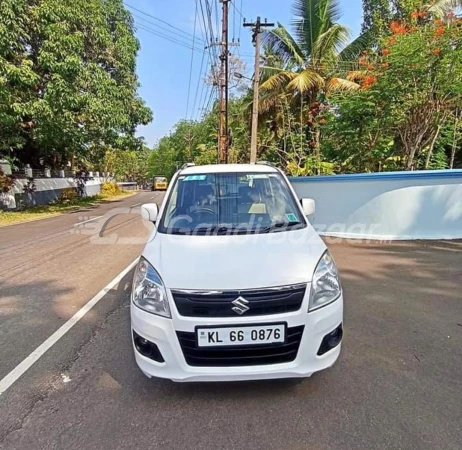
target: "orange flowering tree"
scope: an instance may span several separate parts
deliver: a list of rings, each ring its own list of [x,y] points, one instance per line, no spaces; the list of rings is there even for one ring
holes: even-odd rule
[[[447,122],[462,103],[462,20],[453,14],[447,15],[444,20],[434,18],[425,11],[415,10],[406,21],[392,21],[389,27],[389,34],[380,41],[380,49],[364,53],[358,62],[361,70],[349,73],[349,78],[362,85],[362,92],[339,100],[339,106],[356,101],[359,95],[371,114],[363,119],[374,131],[374,126],[382,128],[373,133],[375,143],[392,142],[392,153],[385,155],[387,158],[396,157],[402,167],[408,170],[430,167],[433,150]],[[362,138],[366,147],[368,138],[366,133]],[[378,133],[385,139],[377,139]]]

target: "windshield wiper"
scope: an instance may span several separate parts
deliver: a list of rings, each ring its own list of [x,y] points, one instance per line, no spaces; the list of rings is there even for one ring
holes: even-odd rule
[[[226,234],[233,229],[223,225],[217,225],[215,226],[207,227],[203,227],[192,230],[191,229],[192,234],[197,234],[201,235],[206,234],[214,234],[221,235]]]
[[[270,232],[291,228],[298,225],[302,225],[302,222],[298,221],[292,221],[288,222],[280,220],[281,221],[277,221],[271,225],[260,230],[260,233],[272,233]]]
[[[187,235],[191,234],[191,231],[187,229],[175,228],[168,230],[168,234],[177,235]]]

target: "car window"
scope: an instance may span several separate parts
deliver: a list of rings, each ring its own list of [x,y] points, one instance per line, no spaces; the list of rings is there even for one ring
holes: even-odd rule
[[[250,232],[254,233],[263,232],[281,231],[307,225],[305,220],[284,178],[278,173],[243,173],[222,173],[214,174],[180,175],[177,179],[167,203],[159,228],[159,232],[174,234],[188,234],[195,233],[199,234],[217,230],[226,233],[230,231]]]

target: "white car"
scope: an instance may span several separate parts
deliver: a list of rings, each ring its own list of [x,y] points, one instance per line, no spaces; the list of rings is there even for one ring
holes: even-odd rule
[[[334,364],[340,354],[343,331],[343,295],[335,262],[307,218],[314,213],[314,201],[309,199],[299,201],[286,176],[279,170],[268,164],[234,165],[187,166],[175,174],[159,212],[155,203],[142,206],[142,218],[155,223],[155,228],[144,250],[134,276],[131,306],[132,338],[137,365],[149,377],[159,377],[179,381],[228,381],[307,377]]]

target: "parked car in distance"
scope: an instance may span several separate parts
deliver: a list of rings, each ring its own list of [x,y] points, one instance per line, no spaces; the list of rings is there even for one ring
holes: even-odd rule
[[[134,276],[131,306],[132,339],[137,364],[148,377],[159,377],[179,381],[228,381],[307,377],[334,364],[340,353],[343,334],[343,295],[336,265],[326,246],[307,219],[315,212],[314,200],[307,199],[299,201],[286,176],[279,169],[267,164],[190,166],[176,172],[159,212],[156,204],[142,205],[142,217],[156,225],[142,254]]]
[[[157,176],[153,178],[152,191],[166,191],[168,187],[168,179],[165,177]]]

